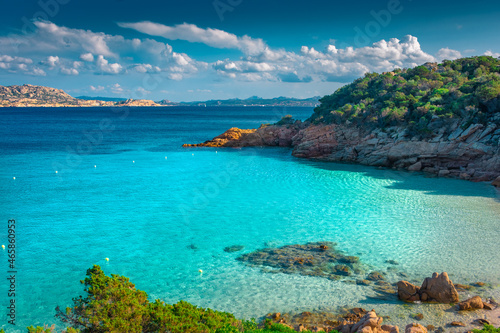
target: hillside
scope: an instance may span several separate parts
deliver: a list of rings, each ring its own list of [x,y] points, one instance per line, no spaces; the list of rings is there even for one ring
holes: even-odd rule
[[[321,104],[309,120],[314,123],[337,124],[352,124],[382,128],[407,124],[411,133],[427,136],[432,135],[436,129],[452,124],[457,120],[466,120],[466,124],[476,123],[485,125],[489,123],[500,124],[500,60],[486,56],[481,56],[450,61],[445,61],[441,64],[429,63],[410,69],[399,69],[381,74],[371,73],[339,89],[333,94],[320,99]]]
[[[4,104],[21,103],[54,104],[60,104],[77,105],[77,100],[63,91],[58,89],[48,87],[36,86],[26,84],[21,86],[16,85],[7,87],[0,86],[0,103]]]
[[[93,100],[86,100],[74,98],[62,90],[49,87],[26,84],[21,86],[14,85],[12,86],[0,86],[0,107],[69,107],[106,106],[112,106],[116,103],[107,101]]]
[[[227,147],[260,146],[292,146],[294,156],[328,161],[345,162],[413,171],[421,171],[441,177],[450,177],[478,181],[494,181],[493,185],[500,186],[500,60],[483,56],[444,62],[440,64],[430,63],[411,69],[399,69],[381,74],[371,73],[339,89],[334,93],[320,99],[321,105],[314,110],[314,114],[305,122],[295,121],[287,116],[274,125],[265,125],[253,130],[242,130],[234,128],[215,138],[200,144],[184,146]]]

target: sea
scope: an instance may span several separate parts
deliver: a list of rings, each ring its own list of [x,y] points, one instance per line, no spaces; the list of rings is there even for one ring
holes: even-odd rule
[[[454,283],[483,282],[487,285],[467,292],[500,300],[500,193],[489,184],[429,177],[424,174],[295,158],[288,148],[260,147],[238,148],[183,148],[181,144],[204,142],[232,127],[251,128],[277,121],[286,114],[305,121],[312,113],[313,108],[233,107],[123,107],[119,108],[0,108],[0,243],[7,247],[0,249],[0,325],[8,332],[25,332],[28,325],[65,327],[55,316],[55,307],[70,307],[73,298],[84,294],[81,281],[92,265],[100,265],[106,274],[125,275],[152,300],[160,299],[170,304],[184,300],[199,306],[233,313],[240,318],[261,318],[270,312],[337,311],[351,307],[373,309],[385,316],[384,323],[405,326],[413,313],[424,313],[422,324],[444,325],[453,320],[467,320],[467,314],[454,314],[449,305],[403,304],[394,297],[379,297],[372,287],[355,284],[351,278],[333,281],[321,277],[273,273],[237,260],[238,255],[264,248],[323,241],[335,242],[339,251],[358,257],[368,269],[384,273],[391,284],[403,278],[418,284],[434,272],[447,272]],[[225,252],[223,248],[235,245],[245,246],[240,252]]]

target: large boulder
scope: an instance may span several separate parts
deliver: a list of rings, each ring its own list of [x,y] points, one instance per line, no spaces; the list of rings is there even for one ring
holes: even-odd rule
[[[406,281],[400,281],[397,283],[398,289],[398,295],[401,300],[411,302],[418,301],[444,303],[457,303],[459,300],[458,294],[452,282],[445,271],[442,274],[434,273],[431,278],[426,278],[420,288]]]
[[[441,303],[457,303],[459,300],[458,292],[456,290],[452,282],[449,278],[447,273],[443,272],[441,275],[437,273],[433,273],[432,278],[426,278],[423,283],[421,287],[419,292],[421,296],[421,301],[431,301]]]
[[[400,281],[397,283],[398,291],[398,295],[401,300],[409,302],[419,301],[420,299],[419,290],[420,288],[406,281]]]

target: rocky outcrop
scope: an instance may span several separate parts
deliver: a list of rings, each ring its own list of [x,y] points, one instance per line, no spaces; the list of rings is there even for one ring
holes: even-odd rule
[[[495,181],[496,186],[500,186],[500,126],[494,125],[471,124],[466,127],[457,121],[441,129],[437,128],[433,136],[426,138],[408,135],[408,129],[402,126],[383,129],[372,129],[345,124],[316,124],[295,122],[294,124],[283,126],[272,125],[254,130],[239,130],[253,133],[222,142],[217,138],[195,146],[239,147],[254,146],[288,146],[293,148],[292,155],[301,158],[311,158],[327,161],[345,162],[413,171],[421,171],[443,177],[458,178],[475,181]],[[238,129],[228,130],[234,132]]]
[[[183,147],[237,147],[260,146],[271,146],[292,147],[292,138],[297,135],[302,126],[302,123],[298,123],[294,125],[284,126],[262,126],[257,129],[246,129],[232,128],[211,140],[209,140],[199,144],[184,144]]]
[[[447,273],[443,272],[442,274],[434,273],[431,278],[426,278],[420,288],[406,281],[400,281],[397,283],[398,291],[398,295],[401,300],[411,302],[418,301],[444,303],[457,303],[459,299],[458,293],[455,288]]]

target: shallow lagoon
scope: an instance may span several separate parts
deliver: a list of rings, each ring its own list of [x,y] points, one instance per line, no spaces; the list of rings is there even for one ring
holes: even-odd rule
[[[497,191],[487,184],[448,179],[427,178],[423,175],[361,166],[318,162],[293,158],[288,149],[273,148],[219,149],[182,149],[181,143],[205,141],[232,126],[255,127],[261,123],[277,121],[282,114],[291,113],[304,120],[312,109],[241,108],[237,109],[185,108],[136,108],[125,117],[108,109],[0,109],[1,150],[0,187],[3,199],[0,203],[0,216],[5,221],[14,217],[18,224],[17,328],[21,331],[29,324],[54,324],[54,307],[69,304],[71,298],[81,294],[80,281],[91,264],[100,264],[106,272],[125,275],[152,297],[174,302],[182,299],[204,307],[233,312],[240,317],[259,317],[274,311],[335,310],[342,306],[373,308],[399,325],[410,322],[409,313],[424,312],[424,325],[451,321],[447,306],[427,305],[404,306],[393,300],[375,300],[372,288],[322,278],[282,274],[270,274],[235,260],[238,255],[264,247],[320,241],[333,241],[346,253],[358,256],[375,270],[387,271],[387,260],[398,260],[397,271],[406,273],[419,284],[434,272],[447,271],[455,283],[487,282],[490,287],[473,292],[500,300],[500,252],[494,250],[499,238],[500,197]],[[102,140],[73,165],[55,173],[54,166],[67,165],[67,146],[75,148],[86,138],[85,133],[96,131],[102,119],[109,119],[114,129],[103,133]],[[246,246],[242,252],[228,253],[222,249],[235,244]],[[0,292],[0,304],[7,304],[6,292]],[[7,290],[6,282],[2,279],[0,290]],[[398,279],[395,272],[387,274],[390,279]],[[5,251],[3,270],[7,272]]]

